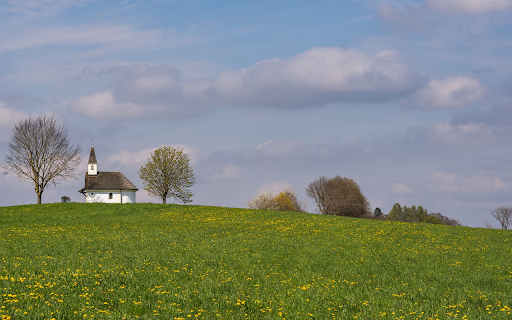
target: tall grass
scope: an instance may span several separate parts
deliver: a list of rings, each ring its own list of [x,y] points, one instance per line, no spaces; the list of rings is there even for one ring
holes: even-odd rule
[[[243,319],[452,319],[510,319],[512,304],[512,232],[508,231],[410,223],[356,219],[298,213],[211,207],[147,204],[125,205],[73,204],[36,205],[0,208],[0,316],[4,319]]]

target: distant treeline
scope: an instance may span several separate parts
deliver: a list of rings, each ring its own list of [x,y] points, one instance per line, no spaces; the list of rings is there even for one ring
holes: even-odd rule
[[[462,225],[458,220],[452,219],[444,215],[439,212],[427,212],[429,211],[421,206],[416,207],[415,205],[411,206],[412,207],[402,206],[398,203],[395,203],[392,209],[387,215],[383,215],[380,208],[376,208],[373,215],[375,219],[402,221],[411,222],[421,222],[435,224],[442,224],[450,226],[460,226]]]

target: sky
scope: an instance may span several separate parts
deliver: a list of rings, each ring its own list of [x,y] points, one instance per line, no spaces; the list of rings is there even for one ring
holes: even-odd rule
[[[139,188],[137,202],[161,202],[144,192],[137,172],[154,150],[165,145],[180,147],[189,155],[196,179],[193,204],[244,208],[248,200],[263,191],[277,192],[292,187],[304,199],[307,185],[321,176],[350,178],[356,181],[372,206],[388,214],[394,203],[422,206],[432,212],[439,212],[470,227],[483,227],[486,220],[496,227],[500,226],[490,216],[491,209],[512,203],[512,0],[429,0],[411,1],[359,0],[329,1],[250,1],[174,0],[114,1],[78,0],[0,0],[0,159],[3,163],[14,124],[31,116],[53,115],[68,128],[71,143],[82,147],[84,156],[81,172],[86,171],[92,138],[100,171],[120,171]],[[9,173],[0,175],[0,206],[36,203],[37,199],[32,183]],[[43,191],[43,203],[59,202],[63,195],[75,202],[86,202],[79,190],[84,186],[84,174]],[[313,200],[309,199],[308,210],[314,212]]]

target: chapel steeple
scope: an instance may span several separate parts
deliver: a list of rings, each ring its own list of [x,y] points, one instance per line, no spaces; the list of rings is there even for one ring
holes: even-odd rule
[[[97,161],[95,153],[93,143],[92,145],[90,155],[88,163],[88,175],[97,175]]]

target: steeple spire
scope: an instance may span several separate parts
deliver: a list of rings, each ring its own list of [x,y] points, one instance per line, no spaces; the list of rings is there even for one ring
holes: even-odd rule
[[[88,163],[88,175],[97,175],[98,170],[97,167],[97,161],[93,144],[92,143],[90,155]]]
[[[89,159],[88,164],[97,164],[97,160],[95,154],[95,152],[93,144],[92,145]]]

